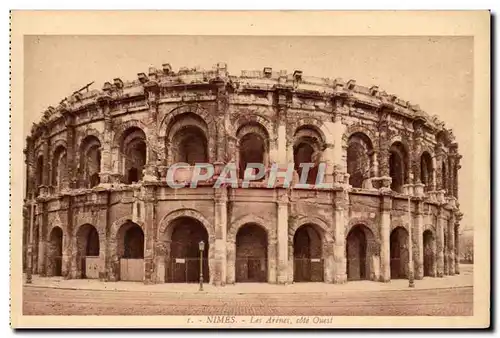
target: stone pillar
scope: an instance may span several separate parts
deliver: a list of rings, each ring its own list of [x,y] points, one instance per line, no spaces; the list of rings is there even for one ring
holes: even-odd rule
[[[435,156],[435,164],[434,169],[435,167],[435,181],[434,179],[436,190],[440,190],[444,189],[443,185],[443,181],[442,170],[444,154],[444,150],[438,145],[435,150],[436,155]]]
[[[50,167],[51,163],[50,148],[50,140],[47,135],[48,134],[44,134],[43,139],[43,143],[42,147],[43,151],[43,161],[42,180],[40,190],[41,188],[40,195],[44,196],[48,194],[49,192],[50,178]]]
[[[389,158],[390,138],[389,140],[390,109],[385,108],[380,111],[379,126],[379,148],[378,157],[379,173],[379,177],[390,177],[389,164]]]
[[[235,282],[235,277],[236,271],[235,273],[236,255],[236,243],[233,241],[229,241],[231,242],[227,242],[226,249],[227,262],[226,271],[226,283],[229,284],[234,284]],[[270,272],[268,268],[268,273]],[[269,252],[268,250],[268,254],[269,256]]]
[[[456,218],[454,227],[455,247],[455,274],[460,274],[460,243],[459,239],[460,213]]]
[[[47,276],[47,252],[48,232],[47,234],[48,228],[48,217],[47,202],[41,202],[42,212],[41,218],[42,218],[39,230],[39,241],[38,264],[38,272],[40,276]]]
[[[156,220],[156,200],[155,187],[150,185],[144,185],[142,193],[142,199],[143,203],[138,203],[134,204],[134,208],[142,209],[141,204],[143,205],[143,215],[138,215],[138,213],[134,212],[138,220],[141,220],[142,216],[143,216],[145,232],[144,255],[144,283],[147,284],[155,283],[156,279],[154,263],[155,252],[154,252],[156,240],[156,231],[157,227]]]
[[[413,242],[416,243],[414,253],[415,251],[415,279],[419,280],[424,278],[424,274],[423,257],[424,253],[423,242],[423,230],[424,226],[423,213],[423,201],[419,198],[416,202],[414,230]]]
[[[436,157],[432,157],[432,169],[431,176],[432,174],[431,185],[430,190],[433,191],[437,190],[437,183],[436,185],[437,179],[437,164]]]
[[[225,187],[221,188],[217,188],[215,191],[214,220],[215,218],[215,261],[214,284],[217,286],[224,286],[227,279],[227,254],[226,250],[227,246],[226,240],[227,234],[227,191]]]
[[[158,181],[158,172],[157,168],[160,150],[159,141],[155,131],[151,135],[147,135],[148,142],[147,151],[147,161],[144,169],[143,182],[154,182]],[[151,130],[157,130],[157,126],[158,104],[160,88],[158,83],[156,81],[156,74],[154,68],[152,68],[150,76],[151,76],[150,81],[144,84],[144,89],[147,96],[149,109],[149,114],[147,123]]]
[[[99,175],[100,177],[100,185],[102,186],[109,185],[112,181],[113,168],[112,161],[112,149],[113,129],[113,125],[109,105],[109,99],[107,100],[101,100],[100,105],[104,119],[104,129],[103,138],[101,141],[101,166]]]
[[[278,260],[277,267],[277,284],[286,284],[288,281],[288,214],[289,200],[288,191],[285,189],[277,188],[277,256]]]
[[[109,235],[108,235],[111,224],[111,191],[106,191],[101,193],[105,196],[105,204],[106,208],[105,219],[105,223],[102,231],[99,235],[100,250],[99,254],[101,262],[101,265],[99,273],[99,277],[100,281],[108,281],[108,275],[107,273],[108,269],[107,264],[108,248],[107,250],[108,243],[107,239]]]
[[[67,181],[69,188],[77,188],[77,174],[76,153],[75,134],[74,117],[72,113],[68,111],[64,111],[63,115],[65,119],[66,131],[66,137],[67,149],[66,153],[67,163]]]
[[[293,161],[293,139],[287,136],[287,126],[286,111],[285,107],[281,107],[279,111],[278,119],[277,138],[275,155],[271,156],[271,162],[275,162],[279,164],[280,168],[286,169],[287,165],[287,161]]]
[[[73,225],[73,197],[67,195],[62,198],[67,201],[67,223],[66,230],[63,235],[63,241],[62,264],[62,276],[67,279],[71,278],[72,265],[73,249],[73,242],[75,242],[73,236],[74,232]]]
[[[288,281],[289,283],[293,283],[294,281],[294,255],[293,236],[291,240],[289,236],[288,251]],[[291,226],[290,223],[289,226]]]
[[[167,276],[171,276],[171,266],[170,255],[171,241],[161,238],[157,238],[155,249],[155,260],[154,258],[155,263],[156,277],[155,283],[163,283],[167,282]]]
[[[347,261],[346,254],[346,236],[345,232],[348,203],[348,192],[344,190],[340,191],[335,191],[334,204],[334,235],[335,241],[333,244],[333,283],[340,284],[347,282],[346,265]]]
[[[390,242],[391,220],[392,201],[392,197],[389,191],[383,190],[381,191],[380,222],[380,234],[381,238],[380,261],[380,282],[389,282],[391,278],[390,261]]]
[[[454,275],[455,273],[455,219],[455,210],[452,210],[451,215],[451,219],[449,220],[448,227],[448,231],[449,235],[448,238],[449,262],[448,267],[449,265],[449,275]]]
[[[328,242],[323,245],[324,272],[324,282],[327,283],[333,283],[335,280],[335,270],[336,272],[335,265],[335,250],[334,243],[330,243]]]
[[[439,205],[438,209],[437,222],[436,228],[437,234],[437,244],[436,242],[437,250],[437,277],[444,277],[444,226],[443,211],[443,207]]]
[[[268,283],[273,284],[278,283],[279,258],[278,253],[278,241],[275,236],[271,236],[268,241],[267,253],[268,255]]]

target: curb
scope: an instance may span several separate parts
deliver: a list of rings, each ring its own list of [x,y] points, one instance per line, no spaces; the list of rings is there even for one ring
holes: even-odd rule
[[[260,295],[270,294],[274,295],[283,294],[283,295],[290,294],[318,295],[319,294],[334,294],[356,292],[369,292],[392,291],[406,291],[429,290],[456,289],[469,288],[474,286],[472,285],[466,285],[442,287],[430,288],[432,287],[418,288],[394,288],[374,290],[351,289],[349,290],[330,290],[322,292],[227,292],[219,291],[221,292],[201,291],[180,291],[158,290],[133,290],[115,289],[111,288],[107,289],[87,288],[81,288],[65,286],[63,287],[44,285],[27,284],[23,282],[23,287],[32,288],[52,289],[63,290],[86,291],[103,291],[126,292],[156,293],[173,294],[204,294],[219,295],[221,294],[228,295],[232,294],[237,295],[249,295],[253,294]]]

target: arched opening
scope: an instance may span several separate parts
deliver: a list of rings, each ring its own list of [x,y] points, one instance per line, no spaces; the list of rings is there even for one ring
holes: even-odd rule
[[[420,177],[421,183],[425,185],[425,191],[428,191],[432,189],[433,170],[432,165],[432,160],[431,156],[428,152],[424,152],[421,156],[420,167]]]
[[[408,238],[408,233],[406,229],[402,227],[397,227],[391,232],[390,239],[390,259],[391,275],[391,279],[404,279],[408,278],[409,247]]]
[[[253,223],[249,223],[242,226],[238,231],[236,237],[236,282],[267,282],[267,233],[261,226]]]
[[[355,188],[362,188],[364,181],[370,178],[371,174],[371,158],[373,154],[373,147],[370,139],[365,134],[357,132],[351,135],[348,141],[347,154],[347,170],[350,176],[349,179],[349,184]]]
[[[100,252],[99,234],[94,226],[89,224],[83,224],[78,230],[77,235],[77,246],[78,250],[77,255],[78,255],[77,260],[80,264],[80,271],[77,272],[82,278],[95,279],[99,278],[100,262],[99,256]]]
[[[95,187],[100,183],[100,179],[99,175],[101,166],[101,145],[99,140],[94,136],[87,136],[82,142],[80,146],[80,187],[89,188]]]
[[[299,164],[311,163],[314,165],[310,168],[305,182],[300,183],[312,184],[316,183],[318,172],[318,165],[321,159],[321,155],[324,147],[324,142],[321,136],[314,127],[308,126],[302,126],[295,132],[293,149],[294,159],[294,167],[300,179],[304,170]]]
[[[43,184],[43,174],[44,160],[42,155],[37,157],[36,166],[36,182],[35,193],[37,197],[39,193],[39,186]]]
[[[322,251],[323,248],[321,235],[312,224],[305,224],[298,228],[294,235],[293,242],[294,270],[294,282],[319,282],[324,281]]]
[[[173,138],[173,146],[176,151],[175,156],[175,163],[187,163],[191,165],[198,163],[204,163],[208,162],[207,149],[208,143],[204,133],[201,129],[195,126],[187,126],[177,131]]]
[[[120,261],[120,279],[128,281],[143,281],[144,277],[144,233],[141,227],[137,224],[131,221],[126,221],[120,228],[117,235],[117,255]]]
[[[389,165],[390,167],[390,175],[392,179],[391,188],[394,191],[401,193],[402,191],[402,187],[408,180],[408,157],[405,148],[401,142],[394,142],[390,149]]]
[[[269,137],[267,131],[260,124],[254,123],[249,123],[240,128],[237,133],[239,153],[239,158],[238,177],[243,180],[244,174],[247,167],[248,163],[258,163],[267,166],[268,162]]]
[[[50,233],[49,242],[49,274],[53,276],[62,276],[62,259],[63,237],[63,230],[59,227],[54,227]]]
[[[142,178],[143,172],[146,162],[147,154],[146,137],[143,131],[137,127],[130,127],[124,134],[121,146],[122,164],[122,170],[124,177],[125,184],[130,184],[139,182]]]
[[[368,280],[374,278],[373,271],[373,267],[371,263],[375,250],[375,245],[373,233],[365,225],[359,224],[353,227],[348,233],[346,241],[346,252],[347,262],[346,271],[348,280]]]
[[[209,282],[209,269],[208,254],[209,250],[208,233],[203,224],[199,221],[190,217],[179,217],[172,222],[171,226],[171,236],[169,264],[166,269],[166,276],[165,280],[168,282],[181,283],[195,283],[199,282],[200,276],[200,268],[202,264],[203,277],[205,282]],[[205,243],[201,262],[199,244],[202,240]]]
[[[66,149],[62,146],[58,146],[54,152],[52,162],[52,185],[56,190],[60,190],[66,183],[67,170],[66,163],[67,165],[66,156]]]
[[[435,277],[435,259],[436,245],[434,236],[431,230],[426,230],[423,234],[423,244],[424,254],[423,258],[424,272],[424,276],[430,276]]]

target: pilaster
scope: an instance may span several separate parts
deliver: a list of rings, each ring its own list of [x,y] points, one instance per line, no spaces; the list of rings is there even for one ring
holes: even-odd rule
[[[227,189],[224,187],[215,189],[214,202],[215,235],[215,261],[214,284],[217,286],[222,286],[226,284],[227,276],[227,245],[226,241],[227,233]]]
[[[423,263],[424,259],[423,257],[424,255],[423,230],[424,226],[423,213],[423,203],[422,199],[416,199],[414,230],[415,228],[414,243],[416,243],[415,272],[415,279],[419,280],[424,278],[424,267]]]
[[[48,217],[47,202],[42,200],[41,205],[42,209],[42,213],[41,218],[42,218],[39,230],[39,242],[38,265],[38,273],[42,276],[47,276],[47,244],[48,238],[47,240],[48,234]]]
[[[454,228],[455,238],[455,274],[460,274],[460,247],[459,232],[460,222],[462,218],[462,214],[458,211],[455,220]]]
[[[438,208],[437,223],[436,229],[437,231],[437,277],[443,277],[444,275],[444,226],[443,211],[443,207],[441,204]]]
[[[146,93],[148,102],[149,112],[148,124],[151,130],[157,130],[158,103],[160,91],[160,87],[156,79],[156,71],[153,67],[150,72],[150,80],[144,84],[144,89]],[[153,133],[153,135],[149,135],[149,143],[147,149],[147,162],[144,168],[143,182],[154,182],[158,181],[158,172],[157,168],[160,158],[159,141],[156,133]]]
[[[150,284],[156,282],[156,276],[154,273],[155,269],[154,265],[156,234],[156,230],[157,226],[156,221],[156,193],[154,185],[144,185],[141,192],[142,196],[141,197],[143,203],[143,207],[142,209],[141,203],[135,203],[133,207],[144,212],[143,218],[145,231],[144,260],[144,284]],[[141,212],[135,211],[135,216],[140,221],[142,217]]]
[[[392,196],[390,192],[382,188],[380,199],[381,199],[380,212],[380,233],[381,239],[380,262],[380,282],[389,282],[391,277],[390,262],[390,242],[391,220],[392,200]]]
[[[335,220],[334,236],[335,240],[333,244],[333,266],[334,270],[333,277],[333,283],[342,284],[347,281],[346,264],[347,264],[346,251],[346,236],[345,232],[347,211],[349,199],[348,191],[344,190],[335,191],[334,204],[334,222]]]
[[[99,141],[101,141],[101,166],[99,175],[100,177],[100,185],[104,186],[108,185],[113,182],[111,176],[113,172],[112,157],[112,145],[113,125],[109,105],[111,98],[107,96],[104,97],[100,98],[99,103],[100,108],[104,117],[104,128],[103,139]]]
[[[448,237],[449,245],[448,243],[449,255],[449,275],[455,275],[455,265],[456,267],[455,258],[455,210],[451,210],[451,217],[449,221],[448,228],[449,235]]]
[[[277,284],[284,284],[288,283],[288,214],[289,200],[288,191],[285,189],[277,188],[277,222],[277,256],[278,260],[277,269]]]

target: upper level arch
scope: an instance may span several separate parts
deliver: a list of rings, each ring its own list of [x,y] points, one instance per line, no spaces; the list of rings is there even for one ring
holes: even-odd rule
[[[160,139],[165,138],[168,134],[169,129],[175,120],[179,118],[177,117],[184,114],[192,114],[197,116],[204,121],[206,125],[209,132],[215,132],[216,128],[216,125],[214,117],[209,111],[200,105],[196,104],[189,104],[175,108],[169,112],[164,115],[159,124],[157,132]]]

